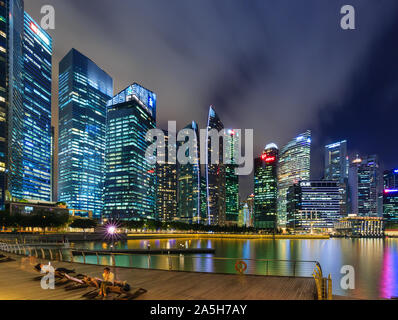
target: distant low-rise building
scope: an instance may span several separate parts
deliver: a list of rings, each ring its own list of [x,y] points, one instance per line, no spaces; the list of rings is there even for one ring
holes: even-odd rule
[[[362,217],[355,215],[351,215],[338,221],[335,225],[335,229],[338,234],[346,236],[357,237],[383,237],[385,228],[384,219],[377,217]]]
[[[10,202],[6,203],[6,209],[11,215],[15,215],[19,214],[24,215],[34,214],[41,211],[45,211],[51,213],[55,213],[59,214],[68,213],[69,215],[70,211],[66,205],[54,202],[36,201],[28,201],[24,202]]]

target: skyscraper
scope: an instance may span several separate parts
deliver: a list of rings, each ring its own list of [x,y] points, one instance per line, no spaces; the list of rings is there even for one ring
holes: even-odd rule
[[[260,158],[255,159],[254,190],[255,197],[254,202],[255,209],[254,226],[261,229],[275,229],[277,225],[278,193],[278,176],[277,174],[278,170],[279,150],[276,144],[268,144]]]
[[[23,72],[24,87],[23,101],[24,109],[22,157],[23,161],[22,194],[22,199],[49,201],[52,199],[52,156],[51,104],[52,64],[52,38],[25,12],[24,19],[24,63]]]
[[[282,226],[286,225],[287,219],[287,200],[286,198],[289,187],[301,181],[306,181],[310,180],[311,137],[311,131],[306,131],[305,133],[301,134],[291,141],[281,150],[278,168],[278,224]]]
[[[156,168],[156,213],[158,220],[165,222],[175,220],[177,217],[177,164],[169,162],[168,155],[169,132],[163,130],[165,137],[165,163],[157,163]]]
[[[289,188],[287,196],[288,227],[307,231],[315,228],[324,230],[333,228],[335,223],[340,219],[344,217],[345,207],[345,185],[337,181],[302,181]]]
[[[398,169],[389,170],[384,172],[384,182],[383,203],[383,210],[384,218],[390,223],[398,224]]]
[[[229,156],[232,163],[228,164],[225,164],[225,181],[226,203],[226,225],[237,225],[238,223],[240,202],[239,199],[239,176],[235,172],[237,165],[235,159],[235,153],[238,147],[239,132],[236,130],[228,130],[227,134],[229,138],[225,143],[227,143],[227,152]]]
[[[212,106],[209,108],[209,113],[207,125],[207,144],[208,144],[206,157],[208,162],[206,166],[207,200],[207,217],[209,225],[224,225],[226,220],[226,212],[225,201],[226,197],[225,182],[225,166],[223,163],[223,138],[218,139],[219,150],[213,150],[213,143],[217,145],[216,141],[212,141],[210,132],[214,130],[218,132],[224,130],[224,126],[219,117]],[[218,163],[211,163],[212,153],[218,151]]]
[[[6,0],[0,2],[0,190],[0,207],[4,209],[5,201],[13,197],[21,199],[23,196],[22,184],[23,170],[23,121],[24,117],[23,96],[23,44],[24,22],[24,4],[22,0]]]
[[[156,94],[140,86],[140,91],[147,90],[147,94],[142,96],[151,96],[152,102],[148,104],[149,100],[141,101],[134,92],[133,87],[138,88],[138,84],[133,84],[114,97],[108,104],[106,151],[106,170],[104,194],[104,218],[113,218],[125,220],[132,220],[155,219],[156,215],[156,165],[151,165],[146,158],[146,152],[151,143],[146,140],[146,135],[149,130],[156,128],[155,114],[156,110]]]
[[[22,0],[0,1],[0,209],[4,208],[5,201],[14,199],[41,200],[47,201],[51,200],[51,76],[52,39],[24,10],[24,4]]]
[[[384,172],[383,178],[384,182],[384,189],[393,189],[398,188],[398,169],[391,169],[393,170],[388,170]]]
[[[201,207],[201,178],[199,132],[197,124],[194,121],[183,129],[194,130],[196,137],[196,153],[189,158],[189,163],[185,164],[178,163],[178,218],[181,222],[190,223],[198,223],[202,222]],[[187,141],[179,143],[179,148],[188,142]]]
[[[95,63],[73,48],[61,61],[59,67],[59,192],[58,196],[60,201],[66,202],[70,209],[91,211],[96,217],[100,217],[103,207],[103,189],[106,123],[106,107],[113,94],[113,80],[109,75],[98,67]]]
[[[358,157],[351,163],[349,170],[349,195],[351,206],[351,213],[364,217],[382,217],[382,197],[383,183],[382,183],[378,159],[376,155],[371,156],[363,157],[362,159]]]
[[[342,141],[336,143],[325,146],[325,180],[332,181],[338,181],[341,183],[346,183],[348,178],[349,161],[347,153],[347,141]]]

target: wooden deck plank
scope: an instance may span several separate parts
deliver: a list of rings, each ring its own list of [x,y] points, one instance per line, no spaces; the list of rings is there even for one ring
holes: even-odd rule
[[[312,278],[267,277],[261,276],[213,274],[138,269],[118,268],[111,268],[118,280],[125,280],[133,287],[142,287],[149,291],[137,299],[146,300],[271,300],[277,299],[282,300],[312,300],[314,296],[315,284]],[[0,300],[78,300],[88,290],[65,291],[63,287],[58,287],[54,290],[43,290],[40,285],[40,281],[32,281],[40,274],[33,270],[33,265],[40,260],[31,263],[26,259],[22,261],[18,256],[16,262],[0,263]],[[76,272],[92,276],[101,277],[103,269],[101,266],[54,262],[54,267],[64,267],[77,270]]]

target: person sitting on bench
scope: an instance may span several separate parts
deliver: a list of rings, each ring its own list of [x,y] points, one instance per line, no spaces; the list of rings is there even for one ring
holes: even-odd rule
[[[110,286],[114,286],[114,275],[110,270],[110,268],[106,267],[105,269],[104,267],[103,280],[101,284],[99,295],[104,296],[102,297],[107,297],[107,293],[109,285]]]

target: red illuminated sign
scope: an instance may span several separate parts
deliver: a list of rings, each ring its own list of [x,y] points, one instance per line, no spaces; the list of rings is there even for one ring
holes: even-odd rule
[[[37,34],[38,34],[38,30],[39,31],[37,26],[33,23],[31,21],[30,26],[30,27],[33,31],[34,32]]]
[[[271,157],[266,154],[263,154],[261,157],[262,160],[268,163],[273,162],[276,160],[276,157],[274,156]]]

